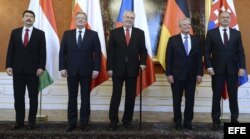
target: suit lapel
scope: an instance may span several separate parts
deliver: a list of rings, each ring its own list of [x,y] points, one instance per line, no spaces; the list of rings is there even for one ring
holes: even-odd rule
[[[229,37],[228,46],[230,46],[231,41],[234,35],[233,33],[233,29],[229,28],[229,32],[230,36]]]
[[[191,56],[194,52],[195,47],[194,49],[195,46],[194,43],[195,45],[194,38],[191,34],[190,36],[191,44],[191,49],[189,53],[189,56]]]
[[[33,39],[34,37],[35,35],[36,37],[36,31],[37,31],[35,27],[34,26],[30,37],[30,38],[28,42],[27,47],[32,47],[30,46],[29,45]]]
[[[83,35],[82,43],[80,44],[82,44],[80,48],[82,48],[84,44],[86,44],[88,39],[87,39],[89,35],[87,34],[89,34],[89,30],[87,29],[85,29],[85,31]]]
[[[124,44],[124,47],[127,47],[125,34],[124,29],[122,26],[119,30],[119,35],[120,33],[121,37],[120,36],[122,44]],[[131,36],[132,36],[132,35],[131,34]]]
[[[71,30],[71,34],[70,32],[71,35],[69,36],[72,36],[72,41],[73,39],[72,43],[73,42],[72,46],[76,48],[78,48],[77,44],[76,33],[76,29]]]
[[[179,49],[179,50],[181,53],[182,54],[187,56],[184,46],[183,41],[181,35],[181,34],[178,35],[178,39],[177,44],[178,42],[177,46]]]
[[[220,31],[218,27],[216,30],[215,36],[216,34],[216,38],[218,38],[218,41],[221,43],[220,46],[224,47],[224,44],[222,38],[220,34]]]
[[[33,42],[31,41],[35,38],[33,37],[37,35],[35,35],[37,30],[34,26],[32,32],[29,32],[29,35],[31,35],[29,39],[26,47],[24,47],[24,42],[23,41],[22,34],[23,28],[21,28],[19,33],[20,33],[19,37],[20,35],[20,39],[21,43],[19,44],[22,44],[23,49],[24,48],[32,47],[33,46],[29,44]]]
[[[130,38],[129,47],[134,41],[135,38],[136,40],[136,33],[135,28],[132,27],[132,28],[131,32],[132,30]]]
[[[22,44],[20,45],[23,49],[24,47],[24,46],[22,38],[22,29],[24,28],[21,28],[17,31],[18,35],[16,36],[20,36],[18,38],[18,44]]]

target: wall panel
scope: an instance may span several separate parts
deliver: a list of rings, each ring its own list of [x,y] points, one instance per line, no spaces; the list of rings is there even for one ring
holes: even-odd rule
[[[27,9],[29,2],[29,0],[0,0],[0,18],[1,16],[0,28],[0,72],[4,72],[5,70],[5,64],[7,47],[10,35],[11,30],[17,27],[22,26],[22,12],[26,9]],[[248,7],[250,6],[250,1],[248,0],[235,0],[235,6],[238,19],[239,26],[242,33],[243,40],[243,44],[245,49],[247,64],[248,73],[250,73],[250,63],[248,59],[250,59],[250,46],[250,41],[248,33],[250,32],[250,28],[248,27],[250,16],[249,14],[250,10]],[[70,24],[71,15],[72,11],[72,5],[74,1],[75,0],[52,0],[54,8],[55,16],[58,30],[59,38],[60,40],[62,36],[64,31],[67,30]],[[106,4],[109,0],[105,0]],[[158,67],[157,70],[158,72]]]
[[[0,28],[0,71],[5,71],[5,67],[6,55],[10,34],[12,29],[23,26],[22,19],[22,15],[23,11],[27,9],[29,4],[29,0],[0,0],[0,18],[1,16]],[[55,15],[58,31],[60,41],[64,31],[68,29],[70,24],[72,12],[72,0],[52,0],[53,4]]]

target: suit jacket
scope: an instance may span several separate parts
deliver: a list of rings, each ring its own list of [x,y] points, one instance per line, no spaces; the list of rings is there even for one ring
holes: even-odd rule
[[[138,74],[139,69],[139,65],[146,65],[147,54],[147,50],[145,44],[145,38],[144,33],[142,30],[133,27],[130,39],[130,43],[127,47],[125,36],[124,28],[120,26],[120,28],[113,29],[110,33],[109,43],[108,45],[107,66],[107,70],[113,70],[113,75],[116,76],[123,76],[126,72],[129,77],[136,77]]]
[[[91,77],[92,75],[92,71],[100,71],[101,54],[101,50],[99,38],[97,32],[87,29],[85,31],[81,45],[79,50],[77,45],[76,38],[76,29],[71,30],[65,31],[61,42],[61,46],[59,54],[59,70],[67,70],[68,74],[68,76],[76,76],[78,72],[82,76]]]
[[[42,31],[33,27],[33,30],[26,48],[24,45],[22,39],[22,31],[23,27],[16,29],[12,30],[8,48],[6,62],[6,68],[10,67],[13,68],[13,72],[14,74],[19,73],[36,74],[37,69],[45,69],[46,61],[46,48],[45,33]]]
[[[242,41],[240,32],[236,30],[230,28],[230,34],[229,41],[227,46],[224,46],[224,45],[221,38],[219,28],[216,28],[209,31],[208,30],[205,46],[205,60],[206,68],[212,67],[216,75],[217,74],[224,74],[226,73],[232,75],[237,75],[238,73],[238,69],[240,68],[245,69],[245,57],[244,50],[242,45]]]
[[[200,41],[201,40],[197,37],[190,35],[191,43],[191,49],[188,56],[186,53],[182,39],[181,34],[179,34],[174,36],[170,37],[167,45],[166,56],[166,75],[173,75],[174,79],[180,80],[184,80],[188,77],[195,80],[197,75],[203,75],[202,58],[202,51]]]

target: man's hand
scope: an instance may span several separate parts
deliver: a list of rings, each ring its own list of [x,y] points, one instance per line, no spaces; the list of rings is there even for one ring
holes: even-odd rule
[[[109,69],[108,74],[111,78],[113,76],[113,72],[114,71],[110,70]]]
[[[12,68],[7,68],[6,71],[9,76],[12,76],[13,75],[13,71]]]
[[[61,70],[61,76],[64,78],[68,77],[67,70]]]
[[[238,74],[238,76],[243,76],[245,73],[245,69],[239,69]]]
[[[213,75],[215,75],[213,68],[209,68],[207,69],[208,73],[212,76]]]
[[[197,74],[196,80],[197,84],[200,84],[202,81],[202,76],[198,75]]]
[[[140,65],[141,70],[145,70],[146,69],[146,65]]]
[[[39,76],[41,76],[42,75],[44,70],[42,69],[37,69],[36,75]]]
[[[99,73],[98,71],[93,71],[92,74],[92,79],[94,79],[98,77]]]
[[[167,79],[169,83],[174,83],[174,80],[173,75],[169,75],[168,77],[167,75]]]

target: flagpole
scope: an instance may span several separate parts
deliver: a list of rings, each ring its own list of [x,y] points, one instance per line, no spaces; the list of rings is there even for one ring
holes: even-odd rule
[[[222,123],[229,122],[230,122],[230,121],[229,117],[224,114],[224,101],[222,97],[221,100],[221,118],[220,118]]]
[[[223,121],[224,117],[224,112],[223,107],[224,109],[223,102],[223,98],[221,98],[221,118]]]
[[[40,102],[39,113],[40,117],[42,115],[41,112],[42,106],[41,108],[42,100],[42,89],[40,92]]]
[[[141,130],[142,116],[142,70],[140,67],[140,117],[139,126],[139,130]]]
[[[40,99],[39,97],[40,101],[39,103],[40,107],[39,105],[39,111],[37,115],[36,116],[36,120],[40,122],[44,121],[48,121],[48,115],[42,115],[42,89],[40,92]]]

